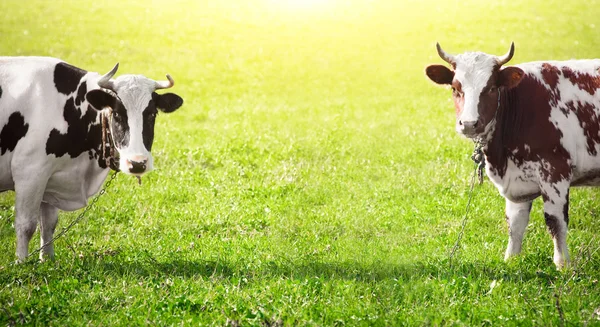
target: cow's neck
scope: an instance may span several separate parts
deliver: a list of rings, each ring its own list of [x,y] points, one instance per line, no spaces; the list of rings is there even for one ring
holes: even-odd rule
[[[487,132],[481,137],[482,149],[485,155],[486,163],[495,173],[501,177],[505,174],[508,159],[515,141],[518,137],[521,126],[521,119],[517,103],[516,89],[508,90],[501,87],[499,95],[498,107],[494,118],[487,128]]]

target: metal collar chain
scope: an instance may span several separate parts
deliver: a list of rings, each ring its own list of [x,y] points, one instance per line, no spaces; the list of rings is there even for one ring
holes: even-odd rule
[[[115,153],[115,148],[114,141],[112,137],[111,128],[112,114],[112,110],[109,108],[101,111],[101,118],[102,140],[102,156],[105,161],[106,166],[115,171],[119,171],[118,164],[118,157]]]
[[[484,141],[485,143],[485,138],[482,137],[474,141],[475,145],[474,149],[472,153],[471,158],[475,163],[478,166],[476,167],[478,180],[480,185],[483,183],[485,167],[485,159],[483,151]],[[502,89],[500,87],[498,90],[498,97],[497,108],[492,121],[496,121],[501,105],[501,93]]]
[[[485,166],[485,160],[483,150],[483,143],[479,140],[475,142],[475,147],[471,156],[471,159],[475,162],[479,184],[481,185],[483,182]]]
[[[26,258],[27,259],[33,255],[41,251],[44,247],[58,239],[64,235],[68,231],[77,223],[82,219],[83,219],[86,214],[98,201],[101,196],[105,194],[108,188],[115,179],[119,171],[114,171],[113,173],[102,189],[99,192],[93,199],[77,217],[59,233],[54,236],[51,240],[47,242],[42,245],[37,249],[31,252]]]

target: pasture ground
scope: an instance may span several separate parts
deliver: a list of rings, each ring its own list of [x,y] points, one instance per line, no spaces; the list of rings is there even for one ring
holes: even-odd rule
[[[153,152],[157,169],[145,177],[140,187],[135,179],[121,174],[85,220],[56,243],[56,261],[15,266],[14,192],[0,194],[0,325],[132,326],[145,325],[309,326],[486,325],[503,326],[600,325],[600,221],[597,189],[578,189],[571,191],[571,221],[568,241],[575,268],[557,273],[552,262],[552,246],[538,200],[525,238],[523,255],[507,263],[502,260],[507,241],[504,202],[489,181],[477,187],[459,252],[450,266],[448,254],[460,231],[473,165],[469,158],[473,144],[455,133],[450,91],[429,82],[423,72],[428,63],[442,63],[434,49],[437,40],[451,53],[478,50],[501,55],[513,40],[517,44],[513,64],[532,60],[600,57],[599,1],[541,1],[331,0],[296,2],[290,0],[164,1],[85,1],[4,0],[0,2],[0,47],[2,55],[43,55],[59,57],[81,68],[104,73],[120,61],[120,73],[139,73],[160,80],[169,72],[177,82],[173,90],[186,100],[180,111],[158,117]],[[60,213],[59,230],[79,213]],[[36,234],[31,249],[40,243]]]

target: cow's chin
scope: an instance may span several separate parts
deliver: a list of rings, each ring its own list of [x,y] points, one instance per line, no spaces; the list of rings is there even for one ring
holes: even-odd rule
[[[141,177],[150,172],[154,169],[152,168],[147,168],[145,171],[141,172],[135,172],[135,173],[130,171],[126,168],[119,168],[121,173],[123,173],[127,175],[138,177]]]
[[[482,135],[483,134],[475,132],[473,133],[460,133],[462,136],[468,139],[472,140],[476,140],[481,139]]]
[[[478,129],[474,131],[467,131],[462,129],[462,126],[457,125],[456,128],[457,133],[468,139],[475,140],[480,139],[484,135],[484,131]]]
[[[495,119],[484,124],[480,125],[485,127],[479,127],[473,130],[465,130],[462,125],[456,123],[456,129],[457,133],[468,139],[477,141],[484,140],[488,139],[494,129],[495,123]]]

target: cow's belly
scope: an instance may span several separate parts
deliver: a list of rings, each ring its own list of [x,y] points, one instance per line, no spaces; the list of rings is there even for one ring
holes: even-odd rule
[[[496,187],[501,195],[511,201],[517,203],[530,201],[536,198],[540,195],[539,179],[536,167],[534,163],[528,162],[523,163],[520,167],[516,166],[513,161],[508,160],[507,164],[507,168],[503,177],[496,174],[490,169],[490,165],[486,162],[486,167],[487,175]]]
[[[578,171],[574,172],[574,174],[571,185],[574,186],[600,186],[600,168],[594,169],[582,172]]]
[[[98,167],[97,163],[89,159],[86,152],[77,158],[68,159],[69,165],[62,165],[60,170],[58,170],[49,178],[43,198],[43,201],[65,211],[71,211],[79,209],[87,205],[88,199],[99,191],[109,171],[109,170]]]

